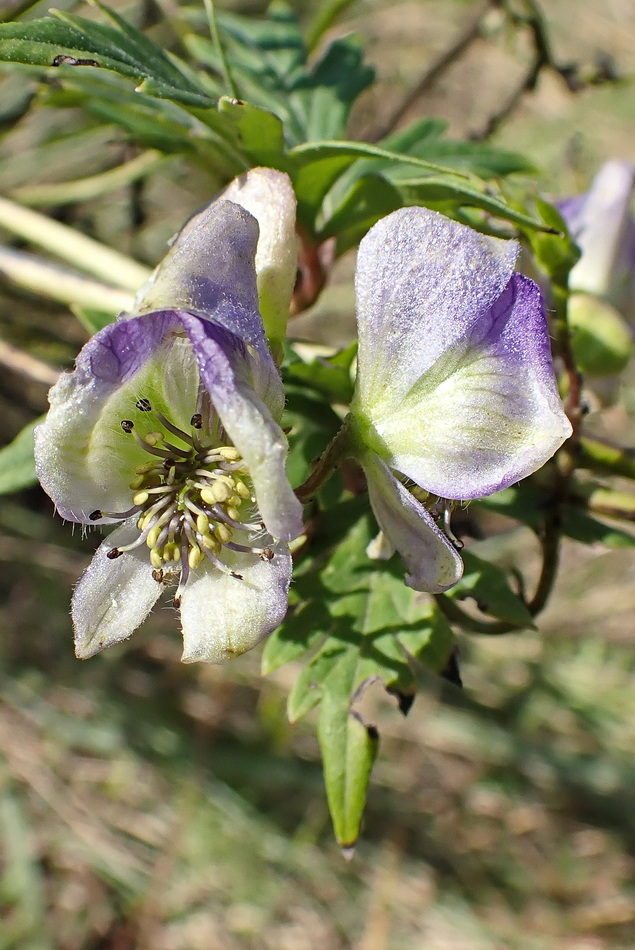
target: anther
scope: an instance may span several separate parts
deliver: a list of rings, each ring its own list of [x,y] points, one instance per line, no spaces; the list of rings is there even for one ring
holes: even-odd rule
[[[159,583],[163,581],[164,577],[164,573],[162,569],[156,569],[152,571],[152,576],[155,581]]]
[[[195,413],[191,418],[190,423],[193,428],[200,430],[202,427],[202,415],[199,413]]]
[[[103,516],[101,510],[97,509],[95,510],[89,514],[89,520],[92,521],[100,520]]]
[[[107,552],[107,558],[112,560],[118,558],[123,552],[119,550],[116,546]]]
[[[137,409],[143,412],[147,412],[151,411],[151,405],[150,401],[146,398],[140,398],[135,404]]]
[[[134,428],[134,424],[132,420],[122,420],[120,424],[123,431],[128,434],[132,432]]]

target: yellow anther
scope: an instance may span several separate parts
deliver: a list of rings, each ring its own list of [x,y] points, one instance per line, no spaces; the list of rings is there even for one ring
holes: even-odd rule
[[[240,521],[240,512],[236,508],[232,507],[226,507],[226,515],[234,521]]]
[[[162,433],[155,431],[147,434],[143,437],[143,441],[150,446],[156,446],[163,438]]]
[[[215,480],[215,484],[221,482],[225,484],[233,491],[235,487],[235,479],[230,475],[215,470],[212,474]]]
[[[138,475],[130,484],[129,486],[131,490],[137,490],[143,487],[146,481],[145,475]]]
[[[149,473],[156,466],[153,462],[138,466],[135,469],[135,473],[138,475],[143,475]]]
[[[200,540],[201,545],[215,554],[220,553],[221,545],[217,539],[213,536],[209,536],[203,535]]]
[[[241,457],[240,454],[236,448],[231,446],[224,446],[226,447],[221,447],[216,450],[218,454],[222,456],[225,460],[231,462],[240,460]]]
[[[201,490],[201,499],[207,504],[212,505],[216,504],[216,497],[212,491],[211,487],[206,487]]]
[[[227,500],[227,504],[233,508],[239,508],[242,503],[242,499],[238,495],[234,494]]]
[[[149,495],[147,491],[140,491],[133,496],[133,504],[140,506],[144,505],[149,499]]]
[[[235,489],[236,493],[243,499],[248,499],[250,496],[250,492],[246,485],[240,480],[236,480]]]
[[[161,526],[157,525],[150,530],[146,539],[147,546],[152,549],[154,548],[157,542],[162,529]]]
[[[172,555],[172,559],[176,562],[180,561],[181,559],[181,551],[178,545],[174,544],[173,546]]]
[[[209,518],[205,515],[199,514],[196,519],[196,528],[198,533],[204,535],[209,535],[210,531]]]
[[[198,546],[194,545],[190,547],[188,555],[188,563],[190,568],[194,570],[199,566],[204,556],[201,550]]]
[[[144,512],[140,516],[137,522],[137,528],[141,531],[143,531],[149,518],[148,514]]]
[[[163,559],[160,553],[156,550],[150,550],[150,561],[152,566],[156,569],[162,568],[163,564]]]
[[[223,544],[231,540],[232,536],[232,531],[230,527],[222,523],[218,523],[214,529],[214,533],[217,539]]]

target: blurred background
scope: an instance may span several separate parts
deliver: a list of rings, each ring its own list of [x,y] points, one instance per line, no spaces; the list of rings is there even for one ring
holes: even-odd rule
[[[382,736],[361,841],[350,863],[333,842],[312,719],[288,726],[285,699],[298,670],[290,666],[263,680],[257,650],[224,668],[181,665],[177,620],[171,607],[159,608],[131,641],[83,664],[74,659],[68,610],[71,589],[99,539],[62,525],[44,494],[36,488],[0,500],[0,948],[27,950],[346,950],[627,950],[635,945],[635,555],[631,549],[565,545],[560,580],[536,631],[496,638],[461,637],[463,693],[432,683],[419,695],[407,719],[377,685],[366,701]],[[358,32],[380,81],[356,106],[351,136],[378,138],[386,127],[427,115],[448,119],[452,136],[485,136],[534,159],[542,192],[553,197],[582,191],[604,158],[635,158],[635,103],[632,80],[635,21],[633,0],[553,0],[544,6],[557,62],[578,64],[594,81],[574,93],[556,72],[544,70],[535,89],[516,96],[533,52],[525,32],[508,29],[497,7],[460,0],[360,0],[349,8],[336,32]],[[178,157],[160,160],[142,180],[90,201],[68,204],[34,200],[33,188],[99,173],[135,155],[119,128],[98,124],[83,111],[28,105],[37,83],[23,71],[0,72],[0,194],[25,201],[150,265],[162,256],[166,241],[219,184]],[[0,441],[4,444],[45,409],[47,390],[60,367],[69,367],[88,334],[68,310],[0,283]],[[353,258],[342,259],[317,306],[291,326],[297,338],[344,344],[351,336]],[[164,44],[175,40],[162,17],[175,15],[174,0],[111,4]],[[628,393],[620,408],[607,409],[591,421],[597,429],[633,439]],[[520,531],[512,541],[531,567],[535,554],[531,537]],[[222,7],[258,16],[266,5],[255,1]],[[430,78],[429,68],[462,42],[452,62]],[[427,73],[427,84],[409,104],[405,97]],[[320,5],[313,1],[295,5],[304,18]],[[56,6],[87,12],[70,0]]]

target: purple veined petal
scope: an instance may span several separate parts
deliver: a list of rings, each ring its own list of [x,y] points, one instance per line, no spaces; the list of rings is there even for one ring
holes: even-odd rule
[[[379,221],[362,240],[357,258],[356,281],[359,344],[356,406],[361,413],[371,415],[376,406],[396,406],[416,382],[445,352],[470,333],[482,314],[495,302],[511,277],[518,252],[518,243],[487,237],[426,208],[411,207],[398,210]]]
[[[571,433],[571,426],[563,411],[553,371],[548,330],[539,288],[531,280],[515,273],[499,300],[474,325],[468,338],[461,341],[419,380],[397,410],[375,421],[365,434],[366,442],[392,466],[429,491],[449,499],[471,499],[498,491],[529,475],[545,463]]]
[[[76,656],[81,659],[87,659],[103,649],[128,638],[143,621],[152,609],[161,592],[161,585],[154,580],[147,555],[147,550],[137,549],[111,560],[106,555],[113,547],[122,546],[133,541],[139,535],[133,518],[113,531],[97,550],[90,565],[81,577],[74,591],[72,602],[72,616],[75,634]]]
[[[217,198],[228,200],[240,205],[257,219],[260,229],[255,261],[260,309],[267,334],[276,339],[284,338],[291,300],[297,274],[297,241],[295,232],[296,200],[290,178],[284,173],[271,168],[253,168],[231,182]]]
[[[291,488],[285,472],[287,441],[284,434],[257,393],[242,381],[234,366],[241,356],[229,337],[209,322],[182,314],[182,321],[195,352],[202,380],[223,425],[245,462],[253,482],[259,510],[267,529],[276,540],[290,541],[299,536],[303,529],[302,508]]]
[[[381,459],[369,451],[361,460],[367,476],[369,497],[371,505],[380,528],[402,557],[409,571],[405,579],[406,584],[415,590],[437,593],[444,592],[458,582],[463,572],[463,566],[460,556],[445,536],[437,527],[429,512],[412,495],[394,475]]]
[[[229,567],[243,576],[241,580],[215,570],[200,569],[191,574],[181,599],[181,615],[184,643],[183,662],[196,662],[223,663],[251,649],[283,621],[287,608],[287,599],[293,561],[285,545],[274,546],[275,556],[269,563],[251,555],[229,552],[225,559]]]
[[[116,405],[121,404],[119,419],[129,418],[135,397],[124,388],[135,381],[141,391],[137,395],[146,395],[148,376],[167,380],[165,360],[170,343],[178,329],[178,314],[168,312],[140,317],[109,325],[93,337],[79,353],[74,373],[64,373],[48,395],[51,406],[45,421],[35,430],[35,450],[36,470],[42,486],[55,503],[61,516],[72,521],[90,523],[89,514],[97,508],[115,512],[128,509],[130,505],[129,481],[135,464],[127,455],[127,440],[118,425]],[[182,371],[176,373],[183,392],[192,386],[194,376],[179,364]]]
[[[136,313],[146,313],[153,311],[185,311],[216,322],[264,354],[268,351],[259,309],[255,265],[259,229],[257,220],[240,206],[228,201],[219,201],[208,206],[204,211],[188,221],[176,238],[171,248],[137,298]]]

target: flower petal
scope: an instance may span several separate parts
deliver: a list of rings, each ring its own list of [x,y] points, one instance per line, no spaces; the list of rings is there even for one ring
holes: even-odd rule
[[[219,201],[209,206],[189,221],[177,236],[171,248],[137,298],[135,309],[137,313],[183,310],[215,321],[263,353],[268,351],[258,304],[255,259],[259,230],[257,220],[241,207],[229,201]]]
[[[398,210],[379,221],[362,240],[357,259],[356,281],[359,341],[357,393],[356,402],[359,411],[372,417],[377,408],[387,412],[401,401],[415,383],[444,353],[471,332],[483,312],[490,308],[511,278],[518,250],[518,243],[487,237],[426,208],[411,207]]]
[[[571,433],[571,426],[563,411],[552,368],[549,335],[539,288],[529,279],[515,273],[499,300],[473,325],[469,336],[458,343],[422,378],[392,415],[383,417],[366,436],[366,441],[392,466],[429,491],[448,499],[470,499],[498,491],[529,475],[544,464]]]
[[[224,557],[229,567],[243,576],[241,580],[213,569],[198,570],[190,576],[181,599],[181,613],[184,643],[183,662],[197,662],[223,663],[249,650],[281,623],[286,613],[292,565],[290,554],[284,545],[275,545],[275,557],[270,562],[262,561],[250,554],[227,553]]]
[[[285,470],[287,447],[286,437],[251,384],[250,371],[252,365],[248,352],[236,338],[209,322],[182,314],[182,322],[192,343],[199,367],[201,377],[224,427],[245,461],[254,485],[259,511],[267,529],[276,540],[290,541],[299,536],[303,530],[302,508],[291,488]]]
[[[562,202],[559,206],[574,239],[582,249],[582,256],[571,272],[569,278],[569,288],[604,297],[619,305],[632,267],[633,239],[632,230],[631,205],[635,180],[635,166],[628,161],[612,160],[606,162],[595,176],[588,192],[584,195]]]
[[[403,558],[410,573],[405,578],[406,584],[416,590],[437,593],[445,591],[458,582],[463,572],[463,564],[457,552],[443,533],[439,530],[430,514],[411,494],[374,453],[369,453],[361,460],[367,476],[370,502],[380,528]]]
[[[35,429],[35,454],[37,474],[44,489],[54,501],[60,514],[68,520],[89,523],[91,512],[98,508],[117,512],[130,506],[129,481],[138,451],[137,465],[145,461],[133,441],[120,430],[120,420],[131,418],[136,397],[156,393],[156,387],[170,386],[171,374],[166,373],[166,353],[178,323],[178,314],[164,313],[149,315],[112,324],[95,335],[79,353],[74,373],[64,373],[49,393],[50,409],[45,421]],[[181,391],[189,391],[194,383],[186,361],[181,360],[175,373]]]
[[[276,339],[284,339],[291,300],[297,273],[297,241],[295,233],[296,199],[290,179],[285,173],[269,168],[253,168],[231,182],[219,197],[236,203],[252,214],[258,221],[260,229],[255,261],[260,309],[267,335]]]
[[[132,542],[138,535],[134,519],[130,519],[112,532],[97,550],[91,563],[80,579],[74,591],[72,602],[72,617],[74,626],[76,656],[81,659],[87,659],[103,649],[128,638],[147,616],[161,593],[161,585],[154,580],[145,548],[135,549],[112,560],[107,558],[107,552],[113,548]]]

